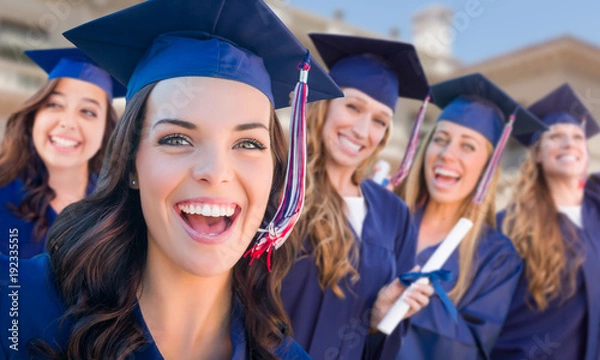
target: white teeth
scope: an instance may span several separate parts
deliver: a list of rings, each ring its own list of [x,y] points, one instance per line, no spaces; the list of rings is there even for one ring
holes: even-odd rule
[[[350,140],[343,136],[340,136],[340,140],[344,145],[348,147],[352,150],[357,152],[360,151],[361,147],[361,146],[354,143],[350,141]]]
[[[575,162],[577,160],[575,156],[571,155],[565,155],[560,157],[560,160],[571,162]]]
[[[72,148],[77,146],[78,144],[78,142],[58,137],[51,137],[50,139],[52,143],[61,147],[68,147]]]
[[[193,215],[197,214],[208,217],[219,217],[226,216],[228,217],[233,215],[235,211],[235,205],[220,205],[202,204],[192,205],[182,204],[177,207],[184,213]]]
[[[459,176],[459,174],[454,171],[449,170],[442,168],[435,168],[434,171],[435,174],[444,176],[458,178]]]
[[[211,210],[211,216],[216,217],[220,217],[221,210],[219,206],[213,206]]]

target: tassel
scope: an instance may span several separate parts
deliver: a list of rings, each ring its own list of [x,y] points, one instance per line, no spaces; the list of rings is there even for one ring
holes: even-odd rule
[[[419,111],[411,132],[407,148],[398,171],[390,180],[394,187],[399,186],[408,174],[412,165],[417,150],[419,137],[421,131],[421,127],[424,119],[426,108],[432,95],[428,94],[423,103]]]
[[[251,256],[250,265],[266,252],[268,270],[271,271],[271,258],[273,249],[279,249],[290,235],[301,214],[304,203],[305,187],[305,177],[307,157],[306,130],[306,107],[308,91],[307,79],[310,68],[310,53],[299,66],[300,75],[294,91],[290,128],[290,139],[284,191],[275,215],[265,229],[259,229],[260,234],[255,243],[243,256]]]
[[[479,183],[473,202],[480,205],[483,201],[494,173],[500,162],[500,159],[504,149],[512,130],[516,115],[517,108],[510,117],[503,130],[501,137],[496,145],[491,158]]]
[[[584,170],[578,183],[578,189],[580,190],[585,188],[585,184],[586,184],[590,158],[589,157],[589,150],[588,152],[588,156],[586,160],[586,164]],[[586,124],[587,120],[586,115],[582,116],[581,127],[584,133],[584,136],[587,137],[586,130]]]

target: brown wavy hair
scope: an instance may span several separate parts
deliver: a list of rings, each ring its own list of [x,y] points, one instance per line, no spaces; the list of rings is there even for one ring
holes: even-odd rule
[[[48,221],[46,213],[51,201],[56,197],[54,190],[48,186],[49,175],[46,167],[34,147],[32,137],[32,129],[36,114],[45,104],[61,80],[57,78],[48,81],[30,98],[8,118],[4,137],[0,146],[0,187],[6,186],[17,178],[23,181],[25,193],[21,204],[10,204],[14,214],[34,224],[33,241],[41,241],[48,228]],[[97,153],[89,160],[88,169],[90,178],[100,171],[105,150],[110,136],[116,125],[117,114],[107,97],[107,115],[101,147]]]
[[[319,284],[323,290],[328,287],[340,298],[344,298],[344,293],[339,282],[349,276],[349,281],[353,283],[359,280],[360,276],[356,268],[359,257],[358,247],[353,233],[342,209],[346,206],[342,198],[330,182],[326,170],[325,162],[328,156],[323,142],[322,132],[327,115],[327,110],[331,101],[325,100],[310,105],[307,113],[308,157],[306,184],[306,197],[302,215],[297,226],[295,240],[296,246],[303,247],[308,244],[309,249],[303,249],[302,252],[311,252],[315,259],[316,265],[319,271]],[[378,154],[384,147],[390,137],[391,127],[388,127],[383,139],[370,157],[359,166],[352,176],[352,181],[355,185],[359,185],[365,175],[367,169],[373,166]]]
[[[468,289],[473,279],[473,266],[476,259],[476,252],[480,238],[486,229],[486,224],[492,227],[496,227],[495,212],[495,195],[500,171],[499,167],[494,174],[482,204],[476,205],[472,203],[477,187],[476,185],[472,191],[463,201],[460,210],[456,215],[456,222],[463,216],[473,222],[473,226],[459,245],[459,274],[455,285],[448,295],[457,305]],[[425,152],[433,137],[437,126],[435,126],[426,137],[425,141],[419,150],[405,182],[395,191],[406,202],[412,214],[425,205],[429,197],[424,172]],[[487,149],[490,158],[493,150],[492,144],[487,141]]]
[[[151,84],[140,90],[129,102],[108,146],[106,158],[94,194],[87,198],[66,208],[59,216],[50,231],[48,241],[51,266],[57,288],[67,310],[64,318],[71,317],[73,326],[65,349],[55,349],[39,341],[32,344],[30,350],[53,359],[98,359],[103,358],[124,359],[147,341],[137,323],[134,311],[147,257],[147,227],[142,213],[139,192],[129,188],[129,175],[135,172],[135,157],[139,145],[146,101],[155,84]],[[272,272],[268,271],[263,257],[249,267],[250,258],[241,258],[233,268],[233,294],[239,298],[245,310],[245,326],[248,337],[248,348],[253,359],[276,359],[272,352],[284,339],[290,328],[279,294],[282,279],[294,260],[293,245],[287,241],[272,257]],[[274,168],[273,183],[264,219],[270,221],[276,210],[284,182],[286,159],[285,137],[273,110],[270,123]]]
[[[565,291],[565,300],[576,292],[576,277],[578,268],[584,260],[576,253],[575,243],[564,242],[559,222],[559,214],[548,187],[541,165],[535,160],[543,137],[541,137],[528,152],[526,159],[521,166],[519,179],[514,188],[511,200],[508,205],[502,227],[503,232],[511,239],[524,261],[529,292],[532,297],[536,307],[540,310],[546,309],[550,301],[557,298]],[[577,239],[576,229],[565,221],[566,230],[570,231],[573,239]],[[569,265],[566,259],[570,257],[576,260]]]

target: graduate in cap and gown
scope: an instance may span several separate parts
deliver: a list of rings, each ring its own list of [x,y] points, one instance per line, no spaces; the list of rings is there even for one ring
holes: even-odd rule
[[[542,124],[482,74],[471,74],[434,85],[431,89],[433,102],[443,110],[418,152],[407,178],[402,184],[400,193],[414,215],[414,221],[418,232],[417,263],[423,267],[461,217],[468,219],[474,224],[442,267],[452,275],[451,280],[440,282],[445,292],[439,296],[432,297],[429,306],[413,316],[406,336],[398,353],[384,351],[387,358],[418,360],[445,359],[488,359],[508,310],[507,299],[511,297],[522,269],[522,261],[510,240],[496,229],[495,216],[495,191],[500,169],[498,165],[504,146],[510,134],[519,134],[544,128]],[[456,312],[448,311],[454,304]]]
[[[600,360],[600,283],[600,182],[592,177],[586,185],[588,157],[587,139],[599,133],[600,129],[592,115],[568,84],[563,84],[529,107],[530,111],[537,116],[548,126],[548,130],[521,136],[517,139],[529,149],[521,168],[520,175],[506,210],[498,214],[499,226],[512,240],[524,261],[524,270],[510,305],[508,316],[492,355],[492,359],[569,359]]]
[[[407,206],[392,193],[364,176],[391,135],[392,121],[399,96],[422,101],[427,97],[429,86],[413,45],[398,42],[342,35],[309,34],[323,60],[329,67],[329,74],[344,91],[345,97],[311,104],[307,117],[308,141],[307,197],[302,216],[294,234],[295,245],[299,247],[297,259],[282,285],[282,298],[294,330],[294,337],[314,359],[354,359],[378,357],[384,340],[399,347],[402,326],[387,339],[375,330],[378,322],[405,289],[396,278],[414,267],[416,237]],[[426,305],[433,289],[429,286],[423,286],[410,297],[413,312]]]
[[[0,231],[4,234],[18,234],[18,245],[14,237],[10,243],[7,236],[0,237],[0,254],[9,254],[25,259],[46,251],[46,233],[56,217],[66,206],[87,196],[93,191],[108,140],[116,124],[117,116],[112,104],[113,97],[123,97],[126,89],[88,57],[76,48],[55,49],[26,51],[27,55],[48,74],[48,80],[39,90],[8,118],[4,137],[0,146]]]
[[[126,109],[110,141],[95,192],[91,196],[66,208],[57,218],[48,235],[48,253],[19,262],[18,277],[8,276],[3,270],[0,323],[4,331],[0,341],[5,358],[150,359],[305,359],[308,355],[289,337],[290,329],[278,292],[281,280],[293,261],[293,248],[285,240],[303,199],[305,138],[303,113],[306,101],[342,96],[340,89],[310,57],[306,50],[262,0],[151,0],[95,20],[65,32],[65,36],[121,82],[127,84]],[[285,138],[273,109],[288,106],[290,91],[295,91],[290,159],[286,167]],[[11,292],[18,291],[18,314],[10,314]],[[17,320],[17,338],[5,333]],[[12,259],[2,258],[2,268],[7,270]]]

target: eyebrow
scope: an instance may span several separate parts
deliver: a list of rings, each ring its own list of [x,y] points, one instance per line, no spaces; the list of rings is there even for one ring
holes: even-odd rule
[[[182,127],[186,129],[193,130],[197,128],[195,124],[183,120],[175,119],[164,119],[157,121],[152,127],[152,129],[156,128],[158,125],[163,124],[171,124],[177,126]]]
[[[461,138],[465,138],[470,139],[476,142],[477,143],[479,143],[479,141],[474,137],[470,135],[466,134],[461,134],[460,136]],[[436,129],[435,134],[441,133],[446,136],[450,136],[450,135],[447,131],[443,130],[437,130]]]
[[[189,130],[193,130],[198,129],[196,125],[190,122],[178,119],[163,119],[158,121],[153,125],[153,129],[161,124],[171,124],[177,126],[182,127]],[[241,124],[236,126],[234,130],[237,131],[243,131],[261,128],[266,129],[264,130],[269,131],[269,128],[261,123],[255,122],[253,123],[247,123]]]
[[[247,123],[238,125],[235,127],[235,131],[243,131],[257,129],[263,128],[264,129],[269,132],[269,128],[263,124],[261,123],[255,122],[253,123]]]
[[[85,97],[84,96],[83,100],[89,102],[93,103],[100,107],[101,107],[101,104],[96,100],[91,98]],[[67,96],[63,93],[55,90],[55,91],[52,92],[51,95],[56,95],[64,97]]]
[[[344,98],[357,100],[363,103],[364,103],[368,102],[364,99],[356,96],[348,95],[349,96],[344,96]]]

